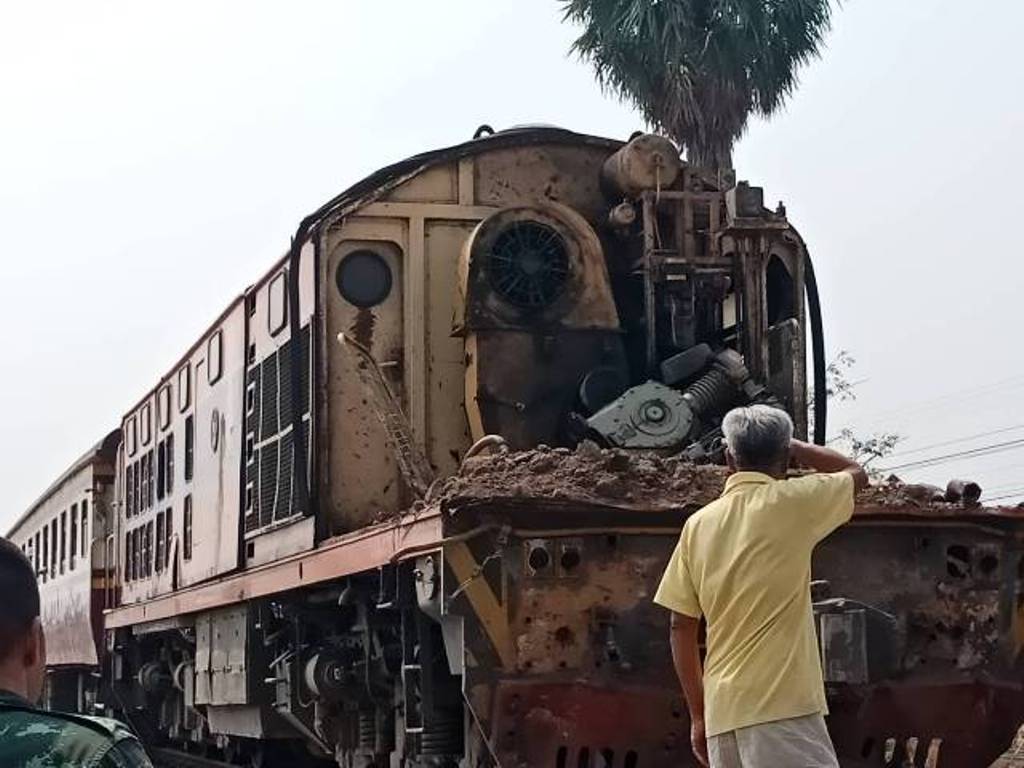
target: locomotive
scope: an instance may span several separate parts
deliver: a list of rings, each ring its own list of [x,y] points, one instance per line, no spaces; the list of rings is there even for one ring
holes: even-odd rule
[[[642,133],[624,142],[547,127],[482,130],[469,142],[413,157],[373,173],[301,221],[284,256],[230,305],[97,446],[66,472],[16,524],[10,535],[37,567],[51,649],[50,704],[123,717],[165,765],[524,766],[628,768],[691,765],[686,715],[671,670],[666,617],[650,600],[683,521],[721,488],[719,419],[736,403],[770,402],[791,412],[799,435],[825,436],[825,398],[815,398],[808,420],[807,350],[813,348],[815,391],[825,391],[820,311],[809,252],[782,206],[766,208],[761,188],[684,162],[669,140]],[[825,541],[815,559],[816,619],[833,712],[830,724],[844,766],[914,764],[977,767],[998,754],[1024,716],[1024,695],[1010,681],[1020,657],[1024,570],[1017,515],[958,503],[938,504],[876,491],[860,502],[855,522]]]

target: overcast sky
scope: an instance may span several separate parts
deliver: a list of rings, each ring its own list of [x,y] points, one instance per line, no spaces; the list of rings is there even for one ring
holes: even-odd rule
[[[599,91],[587,67],[567,54],[574,34],[552,0],[209,2],[3,1],[0,24],[0,321],[7,334],[0,367],[6,409],[0,454],[6,491],[0,526],[3,530],[65,467],[108,430],[236,294],[283,252],[299,218],[362,176],[409,154],[468,139],[479,124],[549,123],[623,139],[642,125],[634,112]],[[854,354],[858,401],[838,408],[830,428],[894,429],[907,437],[890,465],[1024,438],[1024,354],[1020,338],[1024,277],[1018,222],[1024,213],[1024,71],[1019,52],[1024,2],[994,0],[979,4],[938,0],[856,0],[839,10],[824,58],[804,71],[802,85],[784,113],[768,124],[754,123],[735,153],[738,175],[764,187],[768,203],[781,199],[812,250],[822,289],[828,348]],[[1024,488],[1024,448],[906,472],[908,478],[941,482],[956,474],[976,476],[994,496]]]

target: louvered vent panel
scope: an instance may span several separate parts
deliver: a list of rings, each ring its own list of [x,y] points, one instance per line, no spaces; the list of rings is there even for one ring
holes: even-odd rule
[[[261,418],[261,441],[269,439],[279,431],[278,414],[279,379],[278,374],[278,354],[274,353],[267,357],[261,364],[262,391],[261,396],[262,409]]]

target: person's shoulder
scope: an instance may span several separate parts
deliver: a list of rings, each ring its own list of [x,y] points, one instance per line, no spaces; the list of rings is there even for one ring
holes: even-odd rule
[[[854,484],[854,478],[849,472],[841,471],[833,473],[811,473],[788,478],[774,482],[775,490],[790,499],[806,499],[810,501],[817,501],[830,498],[837,494],[844,495],[848,492],[852,499]]]
[[[710,502],[702,507],[692,514],[685,520],[682,531],[682,535],[684,538],[689,535],[693,535],[698,531],[702,524],[720,514],[728,505],[726,497],[722,496]]]
[[[116,720],[27,707],[6,708],[6,717],[0,717],[4,738],[0,750],[0,763],[6,766],[31,765],[32,758],[45,757],[49,762],[41,764],[57,766],[89,764],[107,765],[100,761],[122,744],[137,741],[128,728]],[[5,708],[0,707],[0,716],[4,714]],[[140,766],[149,766],[147,761]]]

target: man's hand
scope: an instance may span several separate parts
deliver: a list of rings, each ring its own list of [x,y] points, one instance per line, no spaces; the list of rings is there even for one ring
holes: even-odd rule
[[[709,764],[705,724],[703,720],[693,719],[691,722],[691,745],[693,753],[701,766],[708,768]]]

